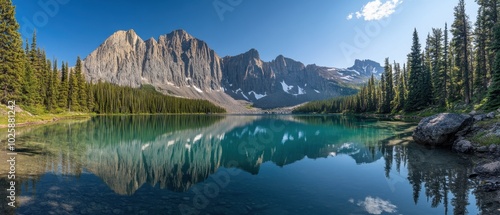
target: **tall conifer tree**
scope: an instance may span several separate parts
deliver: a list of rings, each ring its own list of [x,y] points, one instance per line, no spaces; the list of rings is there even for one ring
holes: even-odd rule
[[[15,18],[15,8],[13,5],[11,0],[0,0],[0,76],[0,103],[6,103],[10,100],[21,99],[22,88],[24,84],[24,73],[25,75],[24,67],[25,53],[24,55],[23,45],[20,33],[18,32],[19,26]]]
[[[405,110],[408,111],[413,111],[418,110],[424,107],[425,103],[425,89],[423,89],[424,74],[422,66],[421,49],[421,45],[420,45],[417,31],[415,28],[413,35],[413,40],[412,45],[411,52],[409,56],[409,66],[410,72],[408,80],[408,97],[406,101]]]

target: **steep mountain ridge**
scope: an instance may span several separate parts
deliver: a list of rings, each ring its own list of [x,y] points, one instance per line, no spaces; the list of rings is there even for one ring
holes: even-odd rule
[[[300,62],[285,57],[281,55],[270,62],[265,62],[261,60],[257,50],[253,49],[243,54],[232,57],[230,56],[223,58],[223,85],[226,93],[237,99],[241,99],[251,101],[256,107],[265,108],[272,108],[295,105],[309,101],[328,98],[337,96],[354,94],[356,91],[343,83],[343,82],[333,78],[332,74],[322,73],[322,68],[315,65],[310,65],[306,66]]]
[[[132,30],[116,32],[86,58],[83,63],[83,71],[88,81],[93,82],[104,81],[124,86],[137,87],[146,84],[152,85],[158,90],[163,93],[175,96],[199,99],[206,99],[224,107],[230,112],[246,112],[250,110],[244,106],[252,105],[259,108],[272,108],[296,105],[309,101],[356,93],[352,86],[364,82],[371,74],[367,75],[368,71],[378,74],[381,68],[379,64],[372,61],[356,61],[355,65],[348,69],[341,69],[307,65],[281,55],[270,62],[262,61],[257,50],[252,49],[245,53],[235,56],[220,57],[205,42],[194,37],[183,30],[176,30],[168,34],[160,36],[157,41],[153,38],[144,41]]]

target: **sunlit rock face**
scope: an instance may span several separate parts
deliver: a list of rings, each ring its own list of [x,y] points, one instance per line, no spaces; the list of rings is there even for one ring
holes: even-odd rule
[[[132,30],[128,31],[118,31],[111,36],[98,48],[87,57],[84,62],[84,69],[86,77],[89,81],[96,82],[100,80],[125,86],[138,87],[144,84],[150,84],[159,87],[163,85],[174,87],[188,87],[205,91],[209,91],[220,90],[220,84],[222,76],[221,71],[221,60],[214,51],[210,49],[206,43],[193,37],[182,30],[173,31],[172,33],[160,36],[157,42],[154,38],[144,41]]]

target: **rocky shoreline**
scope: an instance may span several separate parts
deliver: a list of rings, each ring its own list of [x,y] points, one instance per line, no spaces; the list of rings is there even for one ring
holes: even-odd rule
[[[449,148],[461,155],[466,155],[473,156],[475,161],[474,171],[469,176],[469,178],[477,180],[478,184],[478,191],[487,192],[497,192],[496,198],[500,204],[500,108],[496,112],[480,113],[474,111],[468,114],[463,114],[443,113],[422,119],[413,133],[413,138],[416,143],[426,145],[433,147],[442,147]]]

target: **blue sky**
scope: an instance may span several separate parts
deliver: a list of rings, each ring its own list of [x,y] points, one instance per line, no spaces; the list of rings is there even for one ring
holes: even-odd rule
[[[29,3],[25,0],[12,0],[16,7],[16,16],[20,24],[23,38],[31,38],[32,30],[36,26],[38,45],[45,49],[49,57],[55,57],[60,61],[69,61],[72,66],[77,56],[84,58],[100,45],[103,41],[116,31],[134,29],[142,39],[157,38],[176,29],[183,29],[194,36],[204,41],[221,56],[241,54],[252,48],[259,50],[262,60],[269,61],[281,54],[307,64],[315,64],[324,66],[345,67],[351,66],[355,59],[371,59],[382,63],[386,56],[403,64],[410,49],[412,32],[415,27],[419,32],[422,42],[431,28],[444,28],[444,22],[453,23],[453,8],[459,0],[317,0],[313,1],[299,0],[155,0],[132,1],[104,0],[34,0]],[[473,24],[478,8],[474,0],[466,0],[468,14]]]

